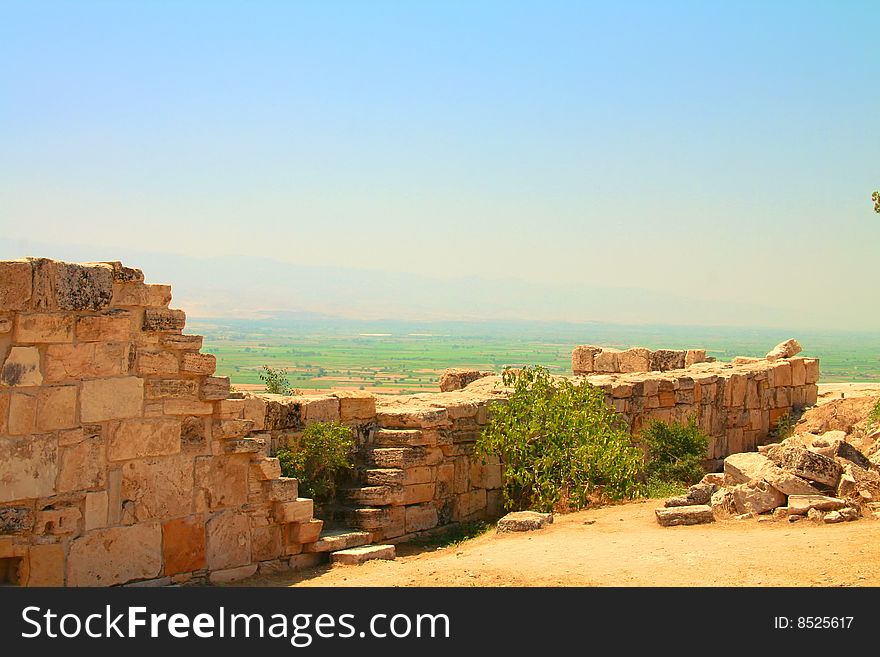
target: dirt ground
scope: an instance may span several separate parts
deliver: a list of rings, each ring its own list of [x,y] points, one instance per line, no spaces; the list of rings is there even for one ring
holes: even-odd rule
[[[650,500],[556,516],[555,523],[542,531],[498,536],[493,531],[460,545],[421,552],[399,545],[400,555],[395,561],[373,561],[360,566],[325,566],[299,573],[251,579],[241,584],[253,586],[731,586],[880,586],[880,521],[868,519],[837,525],[817,525],[805,519],[795,523],[784,521],[733,520],[689,527],[662,528],[655,522],[653,510],[663,502]]]

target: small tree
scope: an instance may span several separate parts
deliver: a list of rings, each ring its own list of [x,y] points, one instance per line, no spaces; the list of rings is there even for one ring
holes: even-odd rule
[[[595,494],[615,499],[632,497],[642,492],[639,476],[642,469],[642,453],[631,441],[627,426],[620,415],[607,406],[604,392],[585,381],[577,385],[567,379],[555,380],[545,368],[527,367],[519,371],[505,370],[503,377],[504,384],[515,388],[508,399],[492,406],[492,417],[476,443],[475,452],[482,455],[498,455],[504,464],[503,487],[507,509],[531,509],[548,512],[564,501],[569,508],[577,509],[588,505]]]
[[[284,372],[281,368],[273,368],[263,364],[262,370],[259,374],[260,379],[265,383],[265,388],[267,393],[285,395],[291,395],[293,392],[289,382]]]
[[[282,474],[287,477],[293,477],[299,480],[299,489],[302,495],[324,503],[335,501],[336,482],[340,473],[354,468],[355,442],[350,428],[338,422],[310,424],[305,430],[302,436],[289,447],[280,449],[276,453],[281,465]]]
[[[660,421],[652,421],[640,434],[648,450],[648,461],[646,467],[646,473],[650,482],[661,482],[669,484],[691,485],[698,482],[704,475],[702,461],[706,458],[708,446],[708,438],[700,429],[695,419],[691,417],[686,424],[667,423]]]

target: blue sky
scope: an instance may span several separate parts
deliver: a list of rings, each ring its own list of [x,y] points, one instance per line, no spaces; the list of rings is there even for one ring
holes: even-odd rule
[[[0,4],[0,227],[6,239],[88,245],[103,259],[124,247],[176,254],[265,256],[304,265],[331,265],[438,277],[516,277],[539,284],[618,286],[709,300],[783,307],[795,324],[800,304],[828,304],[828,326],[880,329],[876,290],[880,218],[871,211],[870,192],[880,186],[880,39],[880,3],[872,2],[220,2],[33,2]]]

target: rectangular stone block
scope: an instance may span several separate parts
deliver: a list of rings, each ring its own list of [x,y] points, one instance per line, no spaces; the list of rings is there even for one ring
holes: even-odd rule
[[[139,352],[137,358],[137,371],[140,376],[160,376],[172,374],[176,374],[179,369],[178,359],[175,353],[161,352]]]
[[[195,401],[198,394],[198,381],[190,379],[150,379],[145,382],[145,399],[189,399]]]
[[[186,316],[184,311],[176,309],[156,309],[148,308],[144,313],[142,329],[149,332],[173,332],[182,330],[185,326]]]
[[[112,296],[112,267],[102,263],[79,264],[41,259],[32,259],[33,275],[33,293],[32,304],[35,309],[49,310],[99,311],[109,306]]]
[[[16,311],[26,309],[32,296],[32,267],[30,262],[24,261],[0,261],[0,311]]]
[[[129,345],[120,343],[85,343],[73,345],[64,344],[50,345],[46,352],[46,379],[51,382],[97,377],[119,376],[128,373],[129,355]]]
[[[420,505],[407,506],[405,512],[405,531],[408,533],[426,530],[437,526],[438,522],[438,516],[436,507],[432,504],[422,504]]]
[[[229,377],[206,377],[202,383],[201,398],[205,400],[224,400],[230,395],[230,382]]]
[[[129,419],[109,424],[109,433],[108,456],[111,461],[127,460],[158,456],[177,454],[181,448],[181,424],[179,420],[161,419]]]
[[[103,488],[105,484],[106,462],[104,446],[104,440],[99,436],[85,439],[81,442],[68,447],[61,448],[60,457],[60,465],[57,483],[57,488],[59,493],[80,491]]]
[[[207,375],[212,375],[216,368],[216,357],[212,354],[190,353],[184,353],[181,359],[180,371],[192,374]]]
[[[12,435],[27,435],[35,432],[37,407],[37,396],[30,393],[14,393],[9,396],[8,423],[8,433]]]
[[[820,376],[819,363],[818,359],[803,358],[805,370],[805,384],[813,384],[817,382]]]
[[[575,347],[572,353],[572,370],[575,375],[588,374],[594,372],[594,360],[595,356],[600,350],[599,348],[591,345],[580,345]]]
[[[431,501],[434,497],[435,489],[435,483],[428,483],[424,484],[416,484],[403,487],[401,502],[404,505],[417,504]]]
[[[61,429],[68,429],[76,426],[77,390],[76,386],[52,386],[40,388],[37,395],[36,418],[36,428],[38,432],[43,432]]]
[[[114,342],[125,343],[131,339],[132,329],[132,320],[130,312],[115,310],[107,314],[91,316],[84,316],[76,319],[76,339],[78,343],[89,342]]]
[[[108,525],[108,492],[105,490],[86,493],[85,497],[84,512],[84,531],[89,531],[105,527]]]
[[[206,530],[204,518],[200,514],[170,521],[163,523],[163,540],[164,574],[171,575],[199,570],[206,568]]]
[[[54,314],[19,314],[15,320],[15,329],[14,338],[17,343],[71,343],[73,339],[74,319],[72,315]]]
[[[159,340],[159,344],[166,349],[187,350],[198,351],[202,348],[203,342],[203,336],[197,335],[169,334],[163,334]]]
[[[53,544],[31,545],[28,549],[28,574],[26,586],[31,587],[59,587],[64,586],[65,568],[64,546],[58,543]]]
[[[283,477],[267,481],[267,495],[269,500],[277,502],[297,501],[298,497],[298,482],[297,478]]]
[[[453,520],[463,520],[481,513],[485,513],[487,504],[487,494],[485,489],[477,489],[458,495],[454,498],[453,507]]]
[[[162,533],[159,523],[152,522],[97,530],[89,533],[71,542],[67,565],[67,586],[108,586],[157,577],[162,567]]]
[[[0,438],[0,502],[46,497],[54,495],[58,466],[58,450],[56,437],[51,434],[34,436]]]
[[[803,386],[806,382],[806,368],[804,359],[800,358],[792,358],[788,360],[791,370],[791,386]]]
[[[138,523],[151,519],[163,519],[187,515],[193,511],[193,489],[194,485],[192,459],[186,456],[168,456],[128,461],[122,468],[122,481],[121,492],[122,498],[134,514],[134,518]]]
[[[306,425],[319,422],[330,422],[339,420],[339,411],[340,403],[338,399],[334,397],[321,397],[319,398],[304,398],[301,403],[302,415],[303,420]]]
[[[123,377],[91,380],[83,380],[81,391],[81,420],[86,423],[102,422],[107,420],[133,418],[141,415],[143,408],[144,384],[143,379],[135,377]]]
[[[372,420],[376,414],[376,399],[372,394],[362,391],[337,391],[332,394],[339,400],[339,419],[344,422],[360,421]]]
[[[281,476],[281,469],[279,460],[276,458],[264,458],[259,460],[251,466],[251,474],[258,480],[264,481],[277,478]]]
[[[206,523],[207,539],[207,548],[206,552],[207,566],[210,570],[214,570],[237,567],[247,564],[251,561],[251,545],[250,524],[246,515],[235,512],[225,512],[214,516]]]
[[[165,415],[209,415],[213,412],[213,407],[211,403],[184,399],[166,399],[163,403],[163,411]]]
[[[313,500],[305,498],[300,498],[294,501],[282,502],[276,502],[273,506],[273,512],[275,520],[280,524],[298,522],[306,522],[312,519],[313,513]]]
[[[251,529],[252,561],[266,561],[276,559],[281,556],[284,551],[282,537],[283,527],[278,525],[268,525],[270,526],[255,527]]]
[[[201,457],[195,459],[195,480],[197,488],[196,497],[196,511],[204,511],[215,510],[227,507],[237,507],[247,502],[248,488],[248,477],[249,459],[248,455],[232,455],[228,456]]]
[[[322,520],[313,519],[303,522],[292,523],[288,525],[288,542],[294,544],[299,544],[312,543],[318,540],[324,524]]]

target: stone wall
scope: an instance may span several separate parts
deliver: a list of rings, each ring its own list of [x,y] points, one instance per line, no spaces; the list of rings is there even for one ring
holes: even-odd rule
[[[623,373],[661,371],[683,369],[697,363],[714,362],[715,358],[706,356],[705,350],[701,349],[674,350],[668,349],[651,350],[641,347],[635,347],[625,350],[598,347],[593,345],[581,345],[574,348],[572,355],[572,370],[575,375],[588,375],[596,373]]]
[[[287,405],[257,398],[230,398],[229,379],[214,376],[215,356],[201,353],[202,337],[182,334],[186,318],[182,310],[169,309],[170,286],[144,284],[142,272],[114,263],[77,264],[31,259],[0,262],[0,578],[9,584],[71,586],[232,580],[263,570],[296,567],[315,546],[321,527],[312,517],[312,500],[298,498],[297,481],[281,477],[278,460],[269,456],[270,445],[285,432],[331,413],[342,417],[361,402],[335,398]]]

